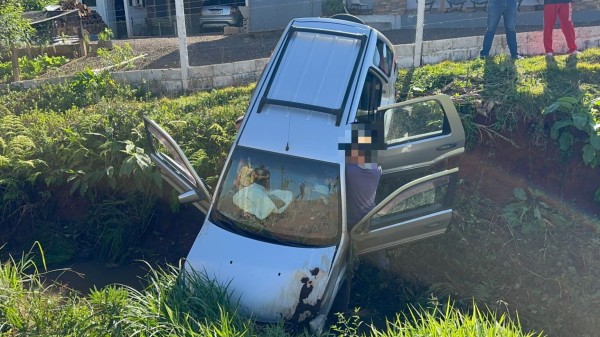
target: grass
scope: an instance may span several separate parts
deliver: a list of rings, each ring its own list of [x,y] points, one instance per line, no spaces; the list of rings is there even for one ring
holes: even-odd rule
[[[19,259],[11,259],[0,265],[0,336],[12,337],[19,336],[113,336],[217,336],[221,337],[238,336],[309,336],[310,332],[290,330],[282,321],[278,324],[258,324],[237,315],[237,304],[228,294],[226,286],[216,284],[204,275],[183,270],[178,266],[168,266],[164,268],[150,268],[147,287],[141,291],[125,286],[113,285],[93,290],[88,296],[82,296],[58,284],[45,285],[41,280],[42,271],[38,269],[30,254],[25,254]],[[395,319],[387,322],[384,329],[368,326],[354,314],[347,316],[338,313],[338,323],[325,330],[324,336],[492,336],[535,336],[522,333],[518,322],[510,322],[505,315],[497,317],[492,312],[484,313],[475,306],[471,313],[463,314],[451,305],[430,309],[410,309],[410,317],[398,314]]]

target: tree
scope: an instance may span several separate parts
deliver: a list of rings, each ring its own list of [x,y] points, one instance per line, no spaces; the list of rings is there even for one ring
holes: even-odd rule
[[[14,0],[0,0],[0,54],[4,54],[10,51],[13,71],[13,81],[18,81],[19,79],[18,55],[16,49],[27,44],[35,31],[31,26],[27,20],[23,18],[23,8],[20,3]]]

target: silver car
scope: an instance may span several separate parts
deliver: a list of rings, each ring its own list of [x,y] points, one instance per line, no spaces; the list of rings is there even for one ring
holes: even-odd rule
[[[243,18],[238,6],[244,6],[244,1],[228,0],[205,0],[202,5],[201,14],[198,20],[199,26],[201,29],[206,28],[210,28],[230,26],[237,27],[242,26]]]
[[[283,320],[307,325],[314,330],[321,330],[337,294],[347,279],[351,258],[443,233],[451,219],[453,194],[458,168],[445,170],[411,181],[380,196],[381,202],[350,230],[347,224],[345,161],[338,144],[348,143],[353,123],[378,121],[383,124],[385,147],[377,152],[383,171],[382,179],[405,176],[419,169],[427,168],[464,152],[464,131],[458,114],[450,98],[444,94],[394,103],[397,72],[393,46],[380,32],[363,24],[346,20],[318,18],[294,19],[285,30],[256,87],[238,135],[231,149],[213,194],[209,194],[206,187],[174,140],[152,120],[144,118],[147,134],[152,146],[151,156],[165,180],[181,193],[179,199],[182,203],[192,203],[207,216],[186,260],[185,268],[206,273],[224,285],[239,302],[241,312],[259,321],[272,322]],[[261,176],[269,177],[268,188],[252,188],[250,184]],[[255,168],[268,169],[268,176]]]

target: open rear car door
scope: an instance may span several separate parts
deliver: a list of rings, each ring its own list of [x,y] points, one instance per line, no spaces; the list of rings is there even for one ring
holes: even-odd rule
[[[143,118],[148,142],[151,149],[150,157],[159,169],[163,178],[180,193],[178,198],[181,203],[192,203],[201,211],[206,215],[211,202],[210,195],[204,183],[199,177],[188,160],[172,137],[155,122],[145,116]]]
[[[385,149],[378,152],[378,161],[382,168],[384,175],[407,171],[432,166],[441,161],[464,153],[465,137],[464,130],[460,118],[450,97],[444,94],[424,97],[409,100],[378,108],[376,118],[383,122]]]
[[[361,220],[351,231],[351,239],[358,255],[393,247],[405,243],[444,233],[451,219],[452,213],[451,207],[455,190],[458,168],[448,170],[436,173],[417,179],[401,187],[389,195]]]

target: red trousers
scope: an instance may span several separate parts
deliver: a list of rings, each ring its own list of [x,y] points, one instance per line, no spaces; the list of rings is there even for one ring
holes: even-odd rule
[[[570,53],[577,50],[575,39],[575,31],[572,19],[572,3],[560,3],[556,4],[544,4],[544,26],[543,39],[545,51],[547,53],[552,53],[553,49],[552,34],[557,17],[559,18],[561,30],[566,40],[568,48],[568,52]]]

